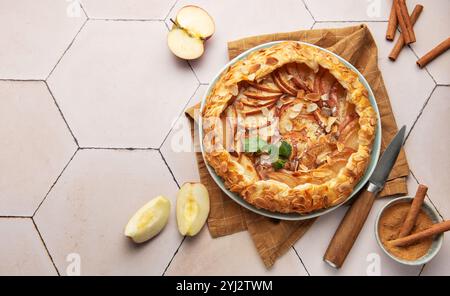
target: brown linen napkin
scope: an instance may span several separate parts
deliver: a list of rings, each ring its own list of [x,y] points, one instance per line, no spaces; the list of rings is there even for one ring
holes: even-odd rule
[[[343,28],[331,29],[308,30],[286,33],[279,33],[246,38],[228,43],[228,50],[230,59],[250,48],[263,43],[280,40],[298,40],[318,45],[339,55],[351,63],[365,76],[373,91],[381,114],[382,134],[382,152],[398,130],[384,83],[377,64],[377,46],[367,26],[361,25]],[[211,206],[208,222],[208,227],[212,237],[220,237],[244,230],[248,230],[257,249],[266,267],[271,267],[277,258],[284,254],[309,228],[315,219],[300,221],[279,221],[258,215],[240,206],[221,191],[209,174],[205,166],[201,153],[196,152],[201,181],[209,190]],[[378,196],[382,197],[407,194],[406,177],[409,173],[409,169],[405,154],[402,150],[383,190]],[[199,108],[198,104],[185,111],[188,115],[196,120],[194,113]],[[191,129],[197,128],[196,124],[192,122]]]

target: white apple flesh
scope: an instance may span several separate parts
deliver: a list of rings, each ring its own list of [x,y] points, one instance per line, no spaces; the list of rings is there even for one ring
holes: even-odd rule
[[[162,196],[158,196],[140,208],[132,217],[129,221],[125,229],[125,235],[130,238],[136,243],[142,243],[156,236],[167,224],[170,212],[170,201],[166,198]]]
[[[204,47],[203,40],[190,36],[185,30],[178,28],[173,28],[168,34],[168,45],[171,51],[178,57],[182,59],[189,60],[197,59],[202,55],[204,51]]]
[[[202,39],[206,39],[210,37],[214,34],[215,29],[215,25],[213,20],[209,14],[203,9],[197,6],[192,5],[188,5],[180,9],[176,17],[176,23],[182,28],[194,36]]]
[[[202,228],[206,221],[209,214],[210,206],[209,195],[205,186],[200,183],[185,183],[180,189],[177,195],[177,208],[176,206],[177,222],[179,231],[182,235],[193,236],[197,234]]]

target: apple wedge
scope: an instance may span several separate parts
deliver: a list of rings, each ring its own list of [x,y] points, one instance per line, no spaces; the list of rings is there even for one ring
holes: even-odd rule
[[[167,224],[170,212],[170,201],[166,198],[162,196],[158,196],[140,208],[132,217],[129,221],[125,229],[125,236],[129,237],[136,243],[142,243],[156,236],[165,226]]]
[[[193,236],[197,234],[203,227],[209,214],[210,206],[209,195],[205,186],[200,183],[184,183],[181,187],[177,195],[177,204],[176,208],[178,229],[182,235]]]
[[[197,59],[203,54],[204,50],[204,45],[202,40],[198,38],[193,37],[184,30],[179,28],[173,28],[168,34],[168,38],[167,42],[170,49],[176,56],[182,59],[189,60]]]
[[[273,80],[269,75],[268,77],[263,79],[260,83],[249,81],[247,83],[254,88],[260,90],[267,92],[274,93],[281,93],[281,91],[276,85]]]
[[[243,93],[246,97],[261,100],[269,100],[269,101],[280,98],[282,95],[282,93],[280,92],[269,92],[263,91],[253,88],[249,88]]]
[[[214,33],[215,29],[215,24],[211,16],[203,9],[197,6],[193,5],[188,5],[181,8],[177,14],[175,21],[178,26],[188,32],[193,36],[203,39],[207,39],[211,37]]]
[[[272,76],[273,80],[277,86],[278,87],[285,93],[295,96],[297,95],[297,91],[281,79],[280,74],[278,70],[275,70],[277,71],[272,72]]]

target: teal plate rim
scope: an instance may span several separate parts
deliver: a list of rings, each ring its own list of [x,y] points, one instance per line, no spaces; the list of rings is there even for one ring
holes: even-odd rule
[[[352,65],[341,57],[330,51],[315,45],[304,42],[295,41],[303,45],[315,47],[328,53],[336,57],[346,66],[358,74],[360,81],[368,91],[370,103],[375,110],[377,115],[377,127],[370,161],[365,173],[354,189],[349,197],[343,202],[334,206],[307,214],[291,213],[285,213],[273,212],[263,209],[258,208],[250,204],[237,194],[230,191],[226,188],[222,179],[216,174],[214,170],[207,162],[204,156],[202,121],[200,116],[198,123],[198,127],[200,147],[202,155],[208,171],[213,179],[224,193],[240,205],[249,210],[258,214],[275,219],[286,220],[304,220],[314,218],[328,213],[336,209],[346,203],[360,191],[368,181],[376,166],[380,154],[381,144],[381,122],[379,110],[372,90],[369,84],[361,73]],[[262,44],[247,50],[231,60],[223,67],[219,71],[212,80],[207,89],[201,101],[200,112],[201,117],[206,99],[208,95],[222,73],[232,65],[238,61],[246,57],[251,53],[257,50],[275,45],[285,41],[276,41]]]

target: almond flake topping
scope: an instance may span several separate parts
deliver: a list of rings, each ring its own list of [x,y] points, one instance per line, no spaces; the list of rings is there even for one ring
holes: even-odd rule
[[[310,113],[314,111],[318,108],[317,104],[313,103],[309,103],[311,104],[308,104],[306,109],[307,113]]]

